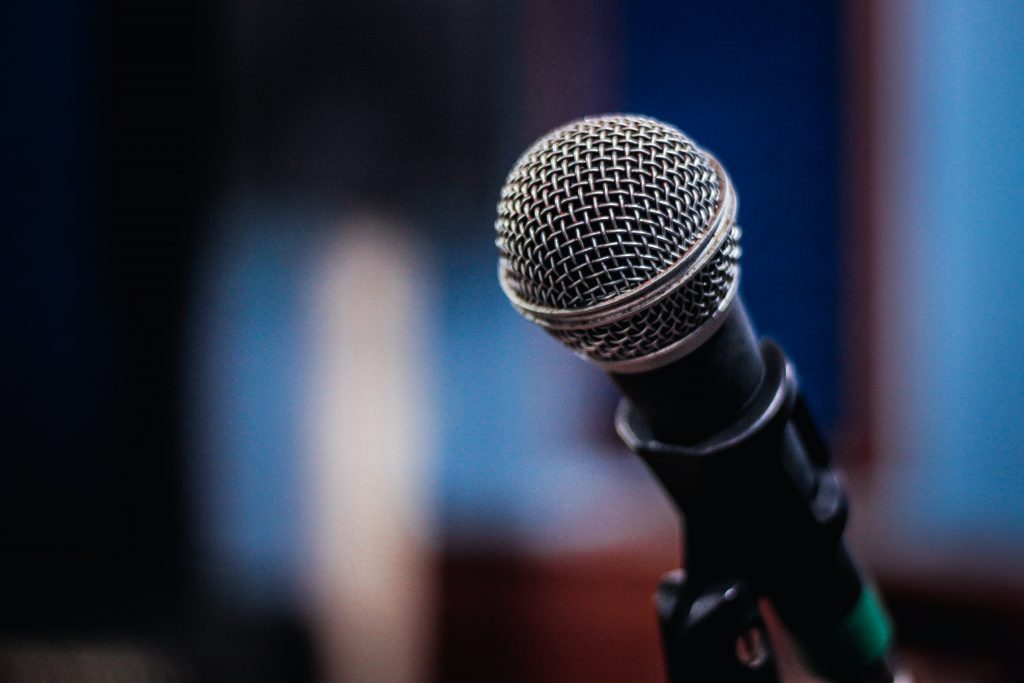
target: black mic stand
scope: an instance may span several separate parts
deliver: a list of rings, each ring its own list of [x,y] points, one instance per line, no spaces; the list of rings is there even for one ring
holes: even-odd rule
[[[669,681],[692,683],[748,682],[772,683],[780,680],[757,599],[767,597],[792,635],[808,668],[828,680],[852,683],[891,683],[894,679],[887,660],[892,630],[873,589],[862,578],[847,551],[842,536],[847,517],[847,500],[823,442],[798,392],[794,372],[781,350],[769,340],[760,345],[766,369],[759,388],[731,425],[691,446],[658,441],[645,417],[627,398],[620,403],[616,418],[617,431],[629,447],[641,456],[685,518],[685,570],[667,574],[655,594]]]
[[[738,580],[700,585],[688,580],[683,570],[674,570],[663,577],[655,597],[669,682],[734,681],[738,683],[779,683],[774,657],[756,599],[745,582]]]

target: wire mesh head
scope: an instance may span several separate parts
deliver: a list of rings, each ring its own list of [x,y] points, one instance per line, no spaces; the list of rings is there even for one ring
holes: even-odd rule
[[[626,371],[644,369],[686,352],[686,346],[732,301],[738,274],[739,230],[733,223],[735,200],[726,175],[717,162],[675,128],[644,116],[611,115],[579,120],[547,134],[523,154],[512,169],[501,192],[496,223],[500,282],[515,306],[530,319],[542,325],[573,350],[612,369]]]

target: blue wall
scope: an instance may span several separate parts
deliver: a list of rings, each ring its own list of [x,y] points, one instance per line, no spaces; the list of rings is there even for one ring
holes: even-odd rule
[[[901,279],[887,284],[900,294],[906,332],[891,341],[907,361],[897,385],[902,397],[898,421],[909,469],[901,491],[907,515],[900,518],[905,532],[925,541],[960,541],[984,545],[986,553],[1002,548],[1024,561],[1024,309],[1024,239],[1024,16],[1024,4],[1008,0],[984,3],[918,2],[908,5],[900,66],[902,75],[896,91],[901,119],[889,123],[907,133],[890,153],[907,180],[903,193]]]

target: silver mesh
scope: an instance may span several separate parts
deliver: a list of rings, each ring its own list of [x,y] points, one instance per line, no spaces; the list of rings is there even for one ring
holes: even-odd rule
[[[740,230],[732,222],[735,201],[726,175],[712,158],[673,127],[645,117],[612,115],[579,120],[556,130],[539,140],[516,162],[502,190],[496,225],[502,285],[516,307],[575,351],[613,369],[630,370],[694,337],[729,304],[737,286]]]
[[[506,180],[498,209],[497,243],[511,287],[524,301],[553,308],[577,309],[603,301],[643,284],[678,260],[708,225],[719,198],[719,180],[703,153],[676,129],[649,118],[633,116],[606,116],[573,122],[543,137],[520,158]]]
[[[550,329],[550,333],[575,351],[601,363],[616,363],[650,356],[666,349],[693,332],[715,314],[720,304],[725,300],[736,277],[741,250],[739,245],[740,227],[734,226],[722,250],[691,279],[662,300],[626,319],[607,325],[581,329]]]

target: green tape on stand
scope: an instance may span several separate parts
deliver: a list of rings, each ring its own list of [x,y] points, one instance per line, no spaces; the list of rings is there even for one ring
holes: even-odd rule
[[[844,618],[830,631],[821,638],[800,638],[798,646],[804,662],[812,672],[829,679],[845,680],[850,676],[871,666],[887,654],[892,640],[892,627],[878,594],[872,587],[866,585],[856,604]]]

